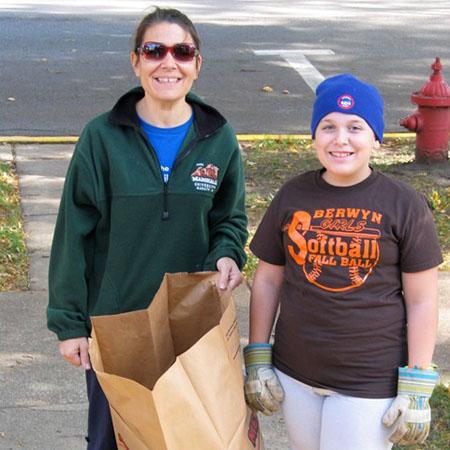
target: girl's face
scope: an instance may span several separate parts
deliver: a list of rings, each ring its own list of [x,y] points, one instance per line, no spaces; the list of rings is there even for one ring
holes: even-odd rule
[[[329,184],[337,186],[350,186],[359,183],[369,176],[371,172],[369,165],[372,148],[380,148],[380,143],[376,138],[373,131],[364,119],[356,115],[333,112],[321,119],[316,129],[314,143],[318,158],[325,170],[323,177]]]
[[[175,59],[169,50],[162,60],[146,60],[143,55],[137,54],[133,51],[131,54],[131,61],[135,74],[140,80],[146,96],[150,100],[161,105],[159,106],[175,103],[179,101],[183,101],[199,74],[202,60],[200,55],[187,62],[181,62]],[[149,42],[154,42],[163,44],[170,47],[176,44],[185,43],[194,44],[193,40],[190,34],[177,24],[163,22],[154,25],[147,29],[144,35],[142,43]]]

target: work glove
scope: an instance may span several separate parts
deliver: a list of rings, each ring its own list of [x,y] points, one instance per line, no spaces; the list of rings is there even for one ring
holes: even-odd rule
[[[399,373],[398,380],[398,387],[397,396],[389,409],[382,419],[383,424],[388,427],[393,427],[393,432],[388,439],[393,443],[397,443],[401,445],[411,445],[425,442],[430,430],[431,413],[429,402],[431,396],[435,385],[439,377],[438,371],[430,369],[418,369],[417,366],[414,368],[402,367],[398,369]]]
[[[256,412],[260,411],[267,416],[271,416],[274,412],[279,410],[279,404],[284,398],[284,392],[276,375],[273,369],[272,362],[272,344],[250,344],[245,347],[243,351],[244,359],[246,370],[246,377],[244,386],[246,402],[252,410]]]

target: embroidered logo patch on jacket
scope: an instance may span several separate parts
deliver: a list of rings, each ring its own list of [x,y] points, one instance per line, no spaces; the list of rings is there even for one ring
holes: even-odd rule
[[[212,192],[216,189],[218,181],[218,176],[219,170],[216,166],[211,163],[207,164],[206,166],[202,163],[197,163],[197,167],[195,171],[191,175],[192,180],[197,190],[203,191]]]

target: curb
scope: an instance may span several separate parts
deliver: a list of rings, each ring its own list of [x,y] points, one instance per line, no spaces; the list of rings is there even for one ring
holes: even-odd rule
[[[0,143],[13,144],[22,144],[26,143],[41,144],[70,143],[76,143],[79,137],[75,136],[16,136],[0,136]]]
[[[77,142],[79,136],[0,136],[0,143],[13,144],[25,144],[29,143],[34,144],[55,144],[59,143],[73,144]],[[290,139],[295,140],[311,140],[311,134],[238,134],[237,137],[238,141],[260,141],[268,139],[277,140],[286,140]],[[412,138],[417,135],[414,133],[403,132],[405,133],[386,133],[382,136],[387,139],[393,139]]]
[[[302,140],[311,140],[311,134],[237,134],[238,141],[259,141],[267,139],[285,140],[289,139]],[[416,133],[402,132],[397,133],[385,133],[382,138],[391,139],[412,138],[416,136]]]

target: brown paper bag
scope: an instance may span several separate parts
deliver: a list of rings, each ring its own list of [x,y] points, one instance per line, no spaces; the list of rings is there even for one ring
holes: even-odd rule
[[[244,401],[242,366],[240,355],[240,343],[235,309],[230,290],[220,290],[216,287],[217,273],[166,274],[154,299],[147,309],[123,314],[94,317],[90,353],[92,364],[110,404],[118,448],[132,450],[245,450],[264,449],[257,417],[249,411]]]

